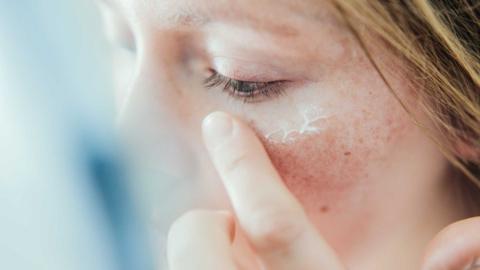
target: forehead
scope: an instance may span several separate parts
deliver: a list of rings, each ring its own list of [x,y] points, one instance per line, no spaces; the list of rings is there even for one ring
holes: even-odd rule
[[[272,28],[274,30],[288,32],[292,30],[295,25],[304,25],[306,21],[313,22],[333,22],[335,10],[331,2],[327,0],[101,0],[119,9],[128,16],[138,21],[147,21],[155,24],[161,27],[173,27],[178,25],[193,24],[202,24],[211,21],[217,21],[232,22],[244,24],[255,24],[256,27]]]

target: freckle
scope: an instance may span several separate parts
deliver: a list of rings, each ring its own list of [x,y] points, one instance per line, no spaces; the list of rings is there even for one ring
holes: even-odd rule
[[[346,156],[350,156],[351,154],[351,152],[347,151],[349,152],[345,152],[344,155]]]
[[[329,207],[327,206],[322,206],[320,209],[321,212],[323,213],[327,213],[329,211]]]

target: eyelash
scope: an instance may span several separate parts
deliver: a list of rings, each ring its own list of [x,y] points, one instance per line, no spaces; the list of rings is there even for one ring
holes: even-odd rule
[[[266,82],[244,81],[233,79],[220,74],[214,70],[209,70],[213,73],[209,77],[204,80],[204,86],[209,89],[220,87],[232,97],[242,99],[246,103],[260,102],[266,99],[280,96],[284,94],[286,89],[285,84],[289,81],[282,80]]]

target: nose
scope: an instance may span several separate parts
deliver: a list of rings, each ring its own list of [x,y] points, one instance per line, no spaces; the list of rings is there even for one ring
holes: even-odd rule
[[[180,67],[181,59],[179,55],[176,34],[166,32],[161,35],[157,34],[155,39],[149,40],[144,39],[137,50],[136,65],[128,88],[119,99],[120,103],[117,122],[122,132],[134,153],[138,153],[141,158],[141,162],[151,164],[159,174],[166,174],[181,179],[192,178],[195,173],[195,153],[192,145],[196,143],[189,140],[187,134],[192,131],[190,120],[191,113],[188,98],[183,94],[185,90],[181,90],[177,79]]]
[[[142,40],[138,46],[136,67],[129,87],[121,101],[118,118],[118,125],[131,151],[136,168],[143,173],[147,172],[150,179],[159,179],[163,184],[167,183],[169,187],[159,187],[154,189],[171,190],[182,190],[190,196],[209,193],[214,189],[217,195],[220,181],[216,181],[217,177],[202,143],[201,128],[201,120],[212,108],[205,99],[201,99],[201,89],[191,89],[199,86],[194,81],[190,81],[186,74],[184,47],[184,38],[176,33],[166,31],[160,34],[156,31],[154,38]],[[211,184],[204,184],[206,179]]]

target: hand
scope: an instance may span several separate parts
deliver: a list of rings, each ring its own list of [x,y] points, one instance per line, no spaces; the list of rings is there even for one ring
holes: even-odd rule
[[[476,217],[460,221],[452,224],[448,226],[437,235],[431,242],[427,250],[423,264],[422,270],[480,270],[480,217]]]
[[[333,251],[310,223],[300,204],[283,184],[261,143],[252,131],[242,122],[223,113],[213,113],[205,119],[203,127],[205,142],[215,166],[224,183],[234,209],[235,217],[227,211],[214,211],[202,210],[192,211],[184,215],[175,222],[170,231],[168,242],[169,270],[250,270],[254,268],[242,266],[246,258],[239,258],[233,247],[234,235],[241,231],[254,251],[253,256],[261,263],[255,269],[296,269],[303,270],[316,269],[341,270],[345,269]],[[428,247],[421,270],[480,270],[480,216],[457,222],[447,227],[435,237]]]
[[[172,227],[169,234],[167,255],[170,270],[245,270],[238,263],[245,258],[238,258],[233,249],[233,238],[235,231],[241,230],[261,265],[259,268],[282,270],[299,269],[303,270],[316,269],[340,270],[344,269],[334,252],[317,232],[309,221],[300,204],[284,185],[262,145],[252,130],[242,122],[224,113],[217,112],[210,115],[205,119],[203,126],[204,139],[214,164],[223,182],[233,207],[236,219],[228,212],[208,211],[192,211],[179,218]]]

